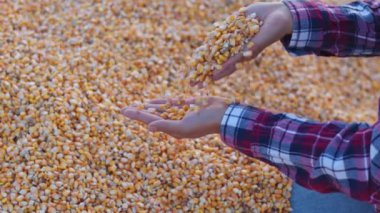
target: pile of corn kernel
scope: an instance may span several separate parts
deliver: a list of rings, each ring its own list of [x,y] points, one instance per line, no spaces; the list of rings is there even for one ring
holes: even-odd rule
[[[208,34],[205,42],[194,51],[192,59],[190,63],[190,80],[193,82],[206,82],[208,84],[212,83],[212,75],[214,71],[222,69],[222,65],[231,57],[241,52],[245,58],[253,56],[251,50],[254,44],[251,40],[258,32],[260,28],[260,22],[256,18],[256,14],[253,13],[247,16],[245,7],[240,8],[238,13],[231,15],[223,21],[214,23],[215,28]]]
[[[217,135],[194,140],[176,140],[164,134],[149,133],[145,127],[120,115],[120,108],[163,96],[175,97],[182,95],[189,97],[198,95],[198,91],[184,91],[185,85],[178,82],[186,71],[191,52],[204,41],[214,22],[223,19],[251,1],[245,0],[180,1],[176,0],[147,0],[37,1],[28,0],[24,1],[7,1],[0,3],[0,135],[0,211],[33,211],[41,210],[51,212],[71,210],[93,212],[149,212],[289,212],[291,207],[289,202],[291,182],[274,168],[245,156],[224,145]],[[320,120],[366,121],[372,123],[376,119],[377,99],[380,93],[379,59],[343,59],[308,57],[292,58],[277,43],[245,67],[228,78],[207,89],[210,94],[226,97],[234,97],[252,105],[273,110],[290,112]]]

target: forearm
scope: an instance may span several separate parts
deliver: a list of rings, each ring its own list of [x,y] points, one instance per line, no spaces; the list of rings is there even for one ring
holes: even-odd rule
[[[373,148],[380,143],[376,137],[379,124],[372,127],[363,123],[354,123],[348,124],[341,122],[320,123],[301,118],[291,114],[275,114],[252,107],[237,105],[231,105],[227,110],[223,118],[221,126],[221,138],[228,145],[251,157],[257,158],[277,167],[281,171],[299,184],[310,189],[325,193],[330,192],[342,192],[356,199],[375,203],[378,196],[375,192],[379,186],[376,182],[380,177],[378,168],[373,165],[374,159],[378,157],[378,150]]]
[[[291,53],[297,55],[314,54],[322,56],[338,56],[342,57],[349,56],[376,56],[380,55],[380,1],[357,1],[349,4],[338,6],[327,5],[319,1],[284,0],[283,2],[289,9],[292,15],[293,23],[293,33],[281,40],[287,50]]]

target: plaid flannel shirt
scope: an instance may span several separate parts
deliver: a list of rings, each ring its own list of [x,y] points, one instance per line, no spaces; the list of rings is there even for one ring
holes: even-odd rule
[[[314,121],[286,113],[274,114],[264,110],[249,106],[234,104],[229,106],[223,117],[221,125],[221,138],[228,145],[247,155],[261,160],[274,166],[299,184],[307,188],[324,193],[335,192],[342,192],[353,198],[375,204],[380,204],[380,121],[372,125],[364,123],[347,123],[336,121],[324,123]],[[375,1],[357,2],[341,6],[329,6],[317,1],[284,1],[290,10],[293,17],[293,33],[282,41],[288,51],[296,55],[313,54],[328,56],[369,56],[380,55],[380,3]]]
[[[332,6],[326,5],[318,1],[297,1],[285,0],[284,3],[288,6],[293,18],[293,33],[282,41],[288,51],[296,55],[315,54],[323,56],[369,56],[380,55],[380,1],[357,1],[350,4],[339,6]]]

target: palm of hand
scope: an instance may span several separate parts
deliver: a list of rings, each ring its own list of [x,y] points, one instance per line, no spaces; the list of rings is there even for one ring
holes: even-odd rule
[[[132,119],[140,121],[148,125],[148,130],[155,132],[157,131],[166,133],[176,138],[196,138],[211,134],[218,133],[221,120],[224,113],[227,107],[225,99],[214,97],[209,97],[204,99],[206,100],[206,105],[197,102],[195,98],[187,100],[187,104],[192,104],[197,105],[200,109],[197,111],[190,112],[181,120],[166,120],[145,110],[139,110],[134,107],[127,107],[121,110],[123,115]],[[160,100],[150,101],[147,107],[150,108],[158,108],[160,104],[164,104],[171,101],[170,100]]]

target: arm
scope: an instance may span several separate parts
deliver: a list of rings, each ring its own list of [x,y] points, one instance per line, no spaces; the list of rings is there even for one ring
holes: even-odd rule
[[[349,4],[338,6],[327,5],[319,1],[285,0],[283,2],[291,12],[293,21],[293,30],[292,34],[287,36],[281,40],[287,50],[296,55],[314,54],[322,56],[376,56],[380,55],[380,1],[357,1]]]
[[[316,122],[297,117],[291,114],[275,114],[252,107],[235,104],[225,106],[226,100],[215,97],[204,97],[208,104],[205,108],[202,101],[199,106],[200,110],[188,112],[182,120],[166,120],[152,113],[148,109],[161,109],[160,104],[175,103],[179,101],[161,100],[155,100],[148,103],[143,110],[133,107],[126,107],[121,111],[126,117],[146,123],[150,131],[164,132],[177,138],[196,138],[215,133],[221,132],[221,137],[226,144],[249,156],[259,159],[275,166],[292,179],[304,187],[321,192],[342,192],[354,198],[376,204],[380,203],[380,145],[380,121],[373,126],[363,123],[345,123],[336,121],[325,123]],[[185,104],[199,104],[197,99],[188,99]]]
[[[258,55],[265,49],[272,44],[278,41],[282,42],[288,52],[299,56],[309,54],[314,54],[322,56],[338,56],[342,57],[351,56],[380,56],[380,1],[357,1],[350,4],[339,6],[330,6],[318,1],[311,0],[307,1],[299,0],[283,0],[283,2],[269,3],[256,3],[252,4],[247,7],[247,15],[254,13],[263,23],[258,34],[250,40],[255,44],[251,49],[252,53],[252,57],[243,57],[242,53],[232,57],[223,65],[222,69],[214,71],[213,76],[215,81],[219,80],[235,72],[237,63],[254,59]]]
[[[380,123],[370,126],[364,123],[346,123],[334,121],[326,123],[315,122],[289,114],[275,114],[252,107],[240,105],[230,105],[224,114],[221,124],[221,138],[228,145],[251,157],[257,158],[274,166],[299,184],[307,188],[324,193],[333,192],[342,192],[356,199],[373,203],[379,203],[380,195],[380,156],[378,151],[380,147]]]

